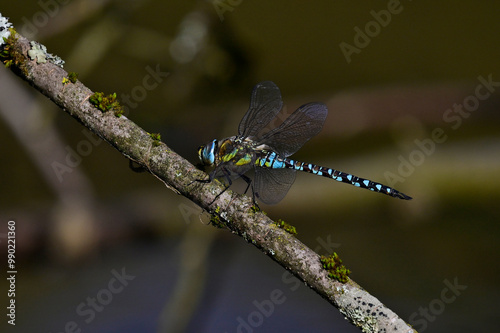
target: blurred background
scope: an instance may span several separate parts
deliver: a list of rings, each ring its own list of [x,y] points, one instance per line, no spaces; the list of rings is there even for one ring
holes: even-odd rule
[[[151,133],[160,133],[165,144],[195,164],[197,147],[213,139],[237,134],[237,125],[247,109],[251,90],[259,81],[272,80],[280,87],[287,111],[310,101],[323,101],[330,110],[323,131],[294,155],[296,159],[331,167],[389,185],[415,198],[411,201],[400,200],[307,174],[300,174],[285,199],[276,206],[261,206],[273,220],[282,219],[298,228],[298,238],[320,254],[339,253],[354,280],[421,332],[491,331],[496,326],[499,266],[500,134],[498,130],[500,98],[499,2],[492,1],[356,1],[274,2],[255,1],[5,1],[0,9],[23,35],[47,45],[48,51],[66,60],[65,70],[79,72],[79,79],[93,91],[116,92],[130,119]],[[6,263],[7,220],[16,221],[16,330],[24,332],[187,332],[359,332],[338,311],[243,239],[207,225],[209,219],[195,204],[175,194],[148,173],[133,173],[124,157],[7,70],[0,68],[0,136],[3,161],[0,165],[0,239],[2,262]],[[7,306],[7,280],[1,279],[2,306]],[[234,191],[245,187],[236,183]]]

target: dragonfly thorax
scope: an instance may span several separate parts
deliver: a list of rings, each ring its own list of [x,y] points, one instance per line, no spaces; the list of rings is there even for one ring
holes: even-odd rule
[[[264,146],[260,147],[256,147],[256,143],[249,139],[244,139],[234,136],[220,140],[214,140],[207,144],[199,148],[198,152],[199,158],[203,165],[212,167],[221,165],[221,164],[237,166],[251,166],[256,159],[256,152],[261,150]]]

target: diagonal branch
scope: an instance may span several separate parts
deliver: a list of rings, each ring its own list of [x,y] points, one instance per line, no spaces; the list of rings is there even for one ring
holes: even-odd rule
[[[193,165],[170,149],[166,144],[160,143],[148,133],[125,116],[117,117],[113,111],[101,112],[88,101],[93,92],[79,81],[68,83],[68,74],[65,70],[49,61],[43,63],[37,57],[33,61],[28,54],[32,47],[26,38],[16,34],[17,39],[11,37],[7,46],[11,51],[4,53],[4,61],[11,57],[10,69],[87,128],[109,143],[125,156],[147,168],[151,174],[161,180],[171,189],[192,201],[211,214],[223,220],[225,226],[265,253],[337,308],[350,322],[359,327],[365,332],[416,332],[396,314],[350,279],[344,284],[328,277],[328,272],[323,268],[318,255],[290,234],[277,226],[271,219],[261,212],[255,212],[250,198],[228,191],[224,192],[212,203],[214,199],[225,187],[218,182],[202,183],[196,179],[206,179],[207,175],[196,169]],[[0,51],[5,50],[5,43],[0,46]],[[0,13],[0,26],[4,24]]]

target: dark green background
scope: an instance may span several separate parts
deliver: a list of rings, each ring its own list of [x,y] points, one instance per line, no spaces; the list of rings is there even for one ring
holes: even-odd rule
[[[499,3],[494,1],[401,1],[402,9],[348,64],[338,45],[343,42],[353,44],[356,26],[363,30],[373,18],[369,11],[386,10],[388,1],[295,1],[242,1],[220,21],[212,2],[180,1],[108,2],[85,17],[84,10],[92,9],[93,1],[73,2],[54,8],[55,14],[33,37],[66,61],[65,70],[79,72],[81,81],[93,90],[127,95],[143,82],[147,66],[171,73],[127,115],[149,132],[159,132],[167,145],[194,163],[198,146],[212,139],[236,134],[238,123],[246,110],[253,84],[270,79],[280,86],[286,108],[292,110],[312,100],[327,103],[330,112],[323,131],[294,156],[298,159],[330,167],[387,184],[386,172],[396,173],[401,162],[418,149],[414,141],[430,139],[433,129],[442,128],[447,137],[395,188],[415,198],[407,202],[301,173],[287,196],[278,206],[262,206],[272,219],[283,219],[297,227],[299,239],[314,249],[329,237],[352,273],[351,277],[405,320],[440,297],[447,279],[468,287],[429,322],[414,324],[417,329],[430,332],[491,331],[497,318],[500,178],[499,97],[497,90],[454,130],[443,118],[445,111],[474,93],[480,76],[500,82]],[[199,302],[186,329],[191,332],[236,331],[236,316],[244,317],[255,310],[253,300],[265,300],[275,288],[285,291],[287,299],[255,332],[296,331],[358,331],[343,322],[342,316],[306,287],[295,293],[282,279],[284,270],[240,239],[200,224],[196,207],[147,174],[132,173],[125,158],[105,143],[95,146],[78,167],[91,194],[94,232],[74,238],[92,237],[89,247],[73,256],[59,244],[55,208],[63,205],[6,123],[1,120],[0,213],[3,223],[14,218],[18,227],[18,325],[32,331],[59,332],[68,320],[81,320],[74,311],[78,304],[107,285],[111,270],[126,267],[138,278],[90,323],[81,325],[88,332],[154,331],[162,305],[173,298],[181,261],[182,240],[196,229],[199,237],[214,237],[206,259],[205,278],[200,273]],[[40,121],[55,127],[62,137],[62,146],[76,147],[84,139],[83,127],[15,77],[45,110]],[[181,63],[169,53],[183,29],[192,29],[197,21],[207,32],[194,59]],[[44,10],[38,2],[19,1],[2,4],[0,11],[18,27]],[[100,56],[97,48],[107,36],[113,37]],[[0,90],[6,83],[7,70],[0,70]],[[196,251],[188,256],[195,261]],[[5,100],[0,107],[9,109]]]

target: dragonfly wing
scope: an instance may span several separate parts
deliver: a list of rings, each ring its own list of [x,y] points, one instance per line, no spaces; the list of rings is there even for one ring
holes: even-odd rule
[[[282,108],[282,102],[280,90],[272,81],[265,81],[257,84],[254,88],[252,92],[249,109],[244,116],[239,125],[238,132],[239,136],[244,137],[256,136],[261,131],[273,120]]]
[[[295,181],[296,173],[294,169],[278,169],[256,168],[254,189],[256,197],[266,204],[276,204],[284,198],[294,181]]]
[[[326,105],[319,103],[309,103],[300,107],[286,119],[281,125],[262,136],[259,141],[269,146],[281,155],[285,157],[290,156],[298,150],[311,138],[320,132],[325,121],[328,111]]]

